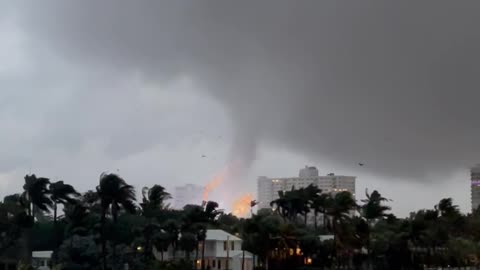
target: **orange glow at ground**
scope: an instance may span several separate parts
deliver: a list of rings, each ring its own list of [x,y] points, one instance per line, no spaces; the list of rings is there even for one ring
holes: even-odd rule
[[[238,217],[246,217],[250,211],[251,203],[253,199],[253,195],[251,194],[244,194],[235,200],[232,205],[232,214]]]

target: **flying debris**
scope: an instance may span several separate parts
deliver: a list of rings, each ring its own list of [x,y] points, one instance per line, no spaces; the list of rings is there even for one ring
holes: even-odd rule
[[[359,166],[364,166],[364,163],[358,163]]]
[[[200,156],[203,158],[204,158],[207,156],[205,155]]]
[[[252,200],[250,203],[250,207],[252,208],[256,206],[258,203],[256,200]]]

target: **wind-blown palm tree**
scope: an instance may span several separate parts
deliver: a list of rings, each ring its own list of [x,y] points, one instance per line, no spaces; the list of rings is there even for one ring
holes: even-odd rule
[[[26,214],[25,207],[22,202],[20,194],[13,194],[5,197],[1,203],[0,201],[0,255],[5,250],[13,246],[19,239],[23,230],[23,229],[32,227],[32,219]]]
[[[75,190],[73,186],[66,184],[62,181],[57,181],[49,185],[49,191],[51,195],[50,197],[53,202],[54,224],[58,223],[57,222],[57,204],[75,204],[77,201],[77,197],[81,195]]]
[[[179,244],[181,248],[185,253],[185,258],[189,263],[190,261],[190,256],[191,252],[193,252],[198,243],[197,238],[195,234],[190,232],[182,232],[182,233],[179,240]]]
[[[70,185],[66,184],[62,181],[57,181],[49,185],[49,191],[51,195],[50,197],[53,202],[54,222],[54,238],[55,248],[58,244],[58,236],[57,211],[57,205],[60,204],[66,205],[67,204],[74,204],[78,201],[74,198],[81,195]],[[54,252],[54,256],[53,261],[56,262],[57,252]]]
[[[328,209],[332,199],[331,195],[327,193],[322,193],[317,197],[313,200],[312,207],[314,211],[315,219],[315,228],[317,228],[317,217],[319,213],[322,214],[323,218],[323,229],[326,230],[327,226],[327,209]]]
[[[155,211],[161,210],[165,208],[165,201],[171,198],[170,193],[166,192],[165,188],[159,185],[155,185],[151,188],[145,187],[142,190],[142,197],[143,195],[142,203],[140,203],[141,208],[142,206],[143,215],[149,218],[154,216]]]
[[[156,250],[160,252],[161,256],[161,261],[165,260],[164,259],[164,252],[166,252],[167,251],[169,246],[170,246],[170,238],[169,234],[165,231],[163,230],[161,230],[155,234],[153,238],[153,245],[155,246]]]
[[[35,174],[30,175],[26,175],[24,178],[26,183],[23,186],[24,191],[22,194],[23,199],[27,204],[27,211],[30,216],[35,217],[35,211],[37,208],[45,212],[49,212],[51,207],[54,205],[50,197],[50,192],[48,188],[50,182],[48,178],[42,178],[44,177],[37,178]]]
[[[217,216],[221,214],[221,211],[217,210],[217,209],[219,206],[220,205],[216,202],[212,201],[208,201],[205,206],[204,213],[206,221],[210,223],[214,223],[217,217]]]
[[[101,216],[102,253],[104,270],[107,270],[106,255],[106,249],[105,226],[108,212],[110,211],[114,224],[116,224],[119,213],[122,207],[126,212],[135,213],[137,209],[135,202],[136,200],[134,187],[126,183],[124,179],[117,175],[112,173],[113,174],[101,173],[99,184],[96,189],[101,202],[102,211]],[[112,251],[116,251],[114,247]],[[116,257],[114,253],[112,257]]]
[[[42,178],[44,177],[37,178],[35,174],[27,175],[24,177],[25,183],[23,186],[24,191],[21,196],[22,201],[26,207],[28,216],[32,219],[33,223],[35,223],[36,209],[38,209],[45,212],[49,212],[53,204],[52,200],[50,198],[50,193],[48,189],[48,186],[50,182],[48,178]],[[29,262],[31,260],[32,242],[31,227],[25,231],[25,240],[26,250],[24,251],[27,255],[25,256]]]
[[[302,212],[304,216],[304,224],[307,225],[307,218],[308,214],[313,207],[315,202],[319,198],[322,191],[322,190],[317,187],[316,185],[311,184],[305,188],[300,189],[299,193],[302,197],[303,210]],[[315,225],[317,216],[315,212]]]
[[[163,186],[155,185],[151,188],[145,187],[142,190],[142,201],[140,205],[142,209],[142,215],[146,217],[146,223],[143,229],[143,234],[145,242],[145,250],[144,255],[146,261],[152,256],[153,236],[161,229],[158,225],[153,223],[153,218],[158,216],[159,211],[164,209],[166,200],[171,198],[171,195],[167,192]]]
[[[278,198],[270,202],[270,206],[275,209],[275,213],[276,211],[284,220],[288,219],[290,214],[291,208],[291,203],[288,199],[286,194],[283,190],[279,190],[281,191],[278,191]]]
[[[362,217],[367,221],[368,226],[367,241],[366,245],[367,251],[367,255],[369,258],[369,264],[371,264],[371,260],[370,255],[371,247],[370,243],[371,239],[371,229],[375,222],[379,219],[387,216],[389,214],[385,213],[391,209],[389,206],[383,205],[384,202],[389,201],[387,198],[382,197],[380,193],[376,190],[369,194],[367,189],[366,192],[366,199],[362,200],[363,204],[360,209]]]
[[[439,203],[435,207],[435,209],[439,211],[439,214],[443,217],[449,217],[456,216],[460,215],[460,213],[457,205],[454,205],[453,202],[452,198],[443,198],[445,199],[441,199]]]
[[[204,212],[204,224],[200,224],[200,234],[197,234],[197,236],[198,240],[202,242],[201,259],[201,269],[204,270],[205,268],[205,251],[206,241],[205,243],[206,237],[206,227],[205,223],[213,224],[215,223],[217,218],[222,212],[216,209],[220,206],[217,202],[212,201],[208,201],[205,205]]]
[[[202,262],[204,259],[204,250],[205,242],[207,235],[207,229],[206,225],[201,223],[197,223],[193,228],[193,231],[195,234],[197,242],[198,243],[202,243]],[[196,245],[195,262],[196,262],[198,258],[199,246],[198,244]]]
[[[355,200],[350,192],[344,191],[335,194],[331,200],[328,207],[326,214],[331,217],[332,231],[334,236],[334,240],[335,250],[336,250],[339,236],[339,232],[342,225],[346,223],[350,220],[351,212],[353,210],[357,207]]]
[[[177,221],[176,221],[172,219],[166,221],[162,229],[168,234],[169,238],[169,243],[172,247],[172,254],[173,260],[175,260],[177,248],[178,248],[178,240],[180,232],[180,226]]]

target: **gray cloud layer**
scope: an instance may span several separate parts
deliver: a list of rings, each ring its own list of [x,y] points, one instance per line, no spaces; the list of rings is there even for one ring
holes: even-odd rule
[[[480,161],[480,126],[478,122],[479,78],[479,3],[442,1],[423,2],[403,1],[391,2],[259,1],[39,1],[17,6],[15,20],[35,41],[36,45],[75,65],[104,76],[106,81],[139,73],[145,81],[164,83],[187,74],[199,86],[222,103],[232,118],[236,135],[234,152],[247,160],[254,159],[258,143],[265,143],[314,156],[320,156],[352,166],[360,161],[366,163],[372,171],[387,175],[415,178],[434,172],[441,172],[469,166]],[[130,152],[150,146],[148,138],[124,151]],[[108,90],[105,96],[100,93],[98,102],[115,99]],[[127,133],[120,141],[132,140]]]

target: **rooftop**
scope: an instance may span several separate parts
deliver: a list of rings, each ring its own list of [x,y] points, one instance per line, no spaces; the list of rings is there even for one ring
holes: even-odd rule
[[[52,256],[53,251],[33,251],[32,253],[32,257],[35,258],[51,258],[51,254]]]
[[[226,239],[233,241],[241,241],[241,239],[234,235],[228,233],[222,230],[216,229],[208,229],[207,232],[206,240],[226,241],[228,240]]]

